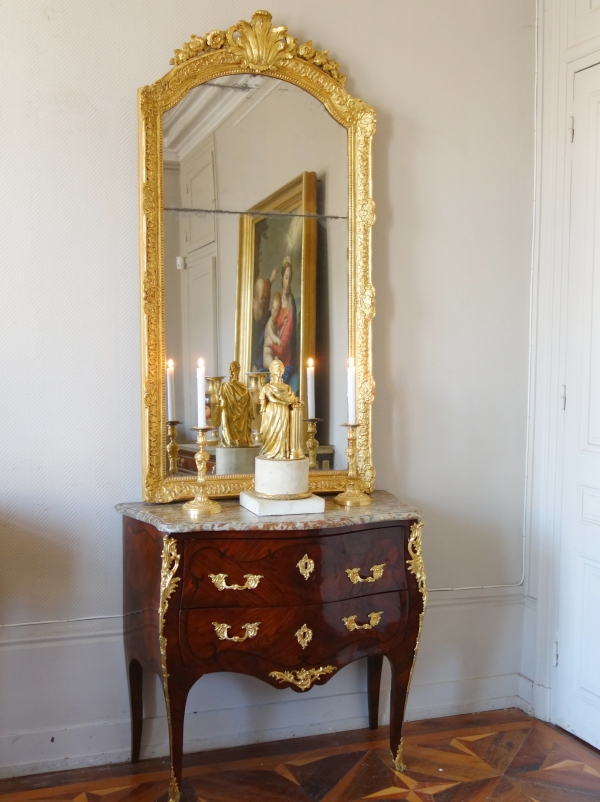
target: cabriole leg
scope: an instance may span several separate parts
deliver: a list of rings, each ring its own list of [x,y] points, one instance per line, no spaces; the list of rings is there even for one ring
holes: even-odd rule
[[[128,678],[129,682],[129,691],[131,715],[131,763],[139,763],[143,721],[143,703],[142,684],[143,672],[142,667],[138,660],[132,659],[129,664]]]
[[[175,683],[169,678],[166,683],[167,697],[167,709],[169,722],[171,773],[168,802],[179,802],[181,792],[184,724],[185,707],[189,688]]]
[[[392,676],[391,680],[390,727],[390,747],[396,770],[405,771],[402,753],[402,730],[404,718],[406,701],[413,662],[414,646],[412,650],[409,646],[397,663],[390,660]]]
[[[383,659],[383,655],[376,655],[367,657],[367,675],[369,727],[376,730],[378,726],[378,718],[381,678]]]

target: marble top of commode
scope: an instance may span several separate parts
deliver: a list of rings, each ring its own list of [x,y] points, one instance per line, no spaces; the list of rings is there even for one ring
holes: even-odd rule
[[[402,503],[391,493],[379,490],[370,495],[374,503],[365,507],[346,508],[335,504],[332,497],[326,497],[325,511],[321,513],[260,517],[241,507],[236,499],[223,499],[219,501],[222,507],[221,513],[194,519],[182,509],[184,503],[156,504],[134,502],[118,504],[115,508],[121,514],[152,525],[158,530],[165,533],[179,533],[205,531],[284,530],[328,529],[398,520],[421,519],[421,512],[416,507]]]

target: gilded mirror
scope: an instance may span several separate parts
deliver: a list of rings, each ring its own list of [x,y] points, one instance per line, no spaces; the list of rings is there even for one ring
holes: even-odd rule
[[[306,367],[311,359],[318,448],[313,447],[310,487],[313,492],[338,492],[346,487],[347,359],[356,362],[357,469],[364,490],[373,490],[375,473],[371,453],[371,408],[375,392],[371,371],[371,322],[375,307],[370,260],[370,239],[374,216],[370,169],[371,139],[375,129],[375,110],[347,93],[339,65],[308,42],[299,45],[283,26],[273,27],[270,13],[258,11],[249,22],[240,21],[226,30],[193,37],[172,58],[173,67],[160,81],[139,90],[140,150],[140,236],[142,288],[144,499],[163,503],[195,495],[194,427],[200,414],[212,428],[208,440],[208,489],[211,496],[234,496],[253,486],[252,458],[260,443],[260,414],[256,400],[273,358],[283,360],[286,380],[309,410],[311,391]],[[252,397],[249,448],[228,448],[227,427],[221,427],[222,399],[242,385]],[[202,386],[197,381],[198,358],[203,362]]]

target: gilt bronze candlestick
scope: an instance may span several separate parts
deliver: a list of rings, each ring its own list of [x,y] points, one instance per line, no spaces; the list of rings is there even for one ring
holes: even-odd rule
[[[169,442],[167,446],[167,451],[169,463],[169,475],[175,475],[178,471],[178,459],[179,445],[177,442],[177,425],[181,422],[177,420],[167,422]]]
[[[346,423],[347,431],[348,446],[345,452],[348,458],[348,471],[345,491],[334,498],[335,503],[342,506],[364,506],[372,504],[372,500],[367,494],[362,491],[357,473],[356,444],[357,430],[360,424],[350,424]]]
[[[209,426],[191,428],[197,432],[197,440],[198,450],[195,455],[198,472],[198,479],[197,477],[198,488],[194,499],[185,503],[182,508],[194,515],[207,514],[214,514],[221,511],[221,506],[216,502],[209,498],[206,487],[206,475],[207,463],[210,457],[205,449],[206,441],[206,433],[213,428]]]
[[[319,444],[315,437],[317,430],[317,423],[323,420],[319,418],[308,418],[303,421],[307,423],[307,430],[308,438],[306,442],[306,447],[309,458],[309,470],[313,470],[317,468],[316,456]]]

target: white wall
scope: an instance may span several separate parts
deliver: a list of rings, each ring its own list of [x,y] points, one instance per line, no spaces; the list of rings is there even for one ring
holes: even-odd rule
[[[140,424],[136,88],[164,74],[173,50],[190,36],[249,17],[255,7],[233,0],[202,4],[191,0],[131,0],[126,3],[22,0],[4,8],[0,126],[1,357],[5,382],[1,400],[4,425],[0,498],[3,556],[0,567],[0,762],[3,775],[127,757],[129,737],[125,673],[120,635],[121,579],[120,522],[112,504],[140,498]],[[431,588],[519,583],[520,576],[525,450],[529,286],[533,152],[534,0],[404,0],[335,2],[272,0],[270,10],[297,36],[329,49],[349,75],[348,89],[378,108],[378,128],[374,148],[374,184],[378,210],[373,253],[378,309],[374,330],[374,357],[378,394],[374,423],[377,484],[423,506],[426,518],[425,552]],[[408,711],[411,717],[521,704],[529,689],[520,675],[521,588],[433,593]],[[203,746],[201,730],[210,732],[212,746],[365,724],[364,665],[355,665],[303,699],[238,676],[205,677],[190,697],[188,747]],[[146,753],[165,753],[164,705],[152,680],[147,689],[148,711],[155,712],[146,741]]]

